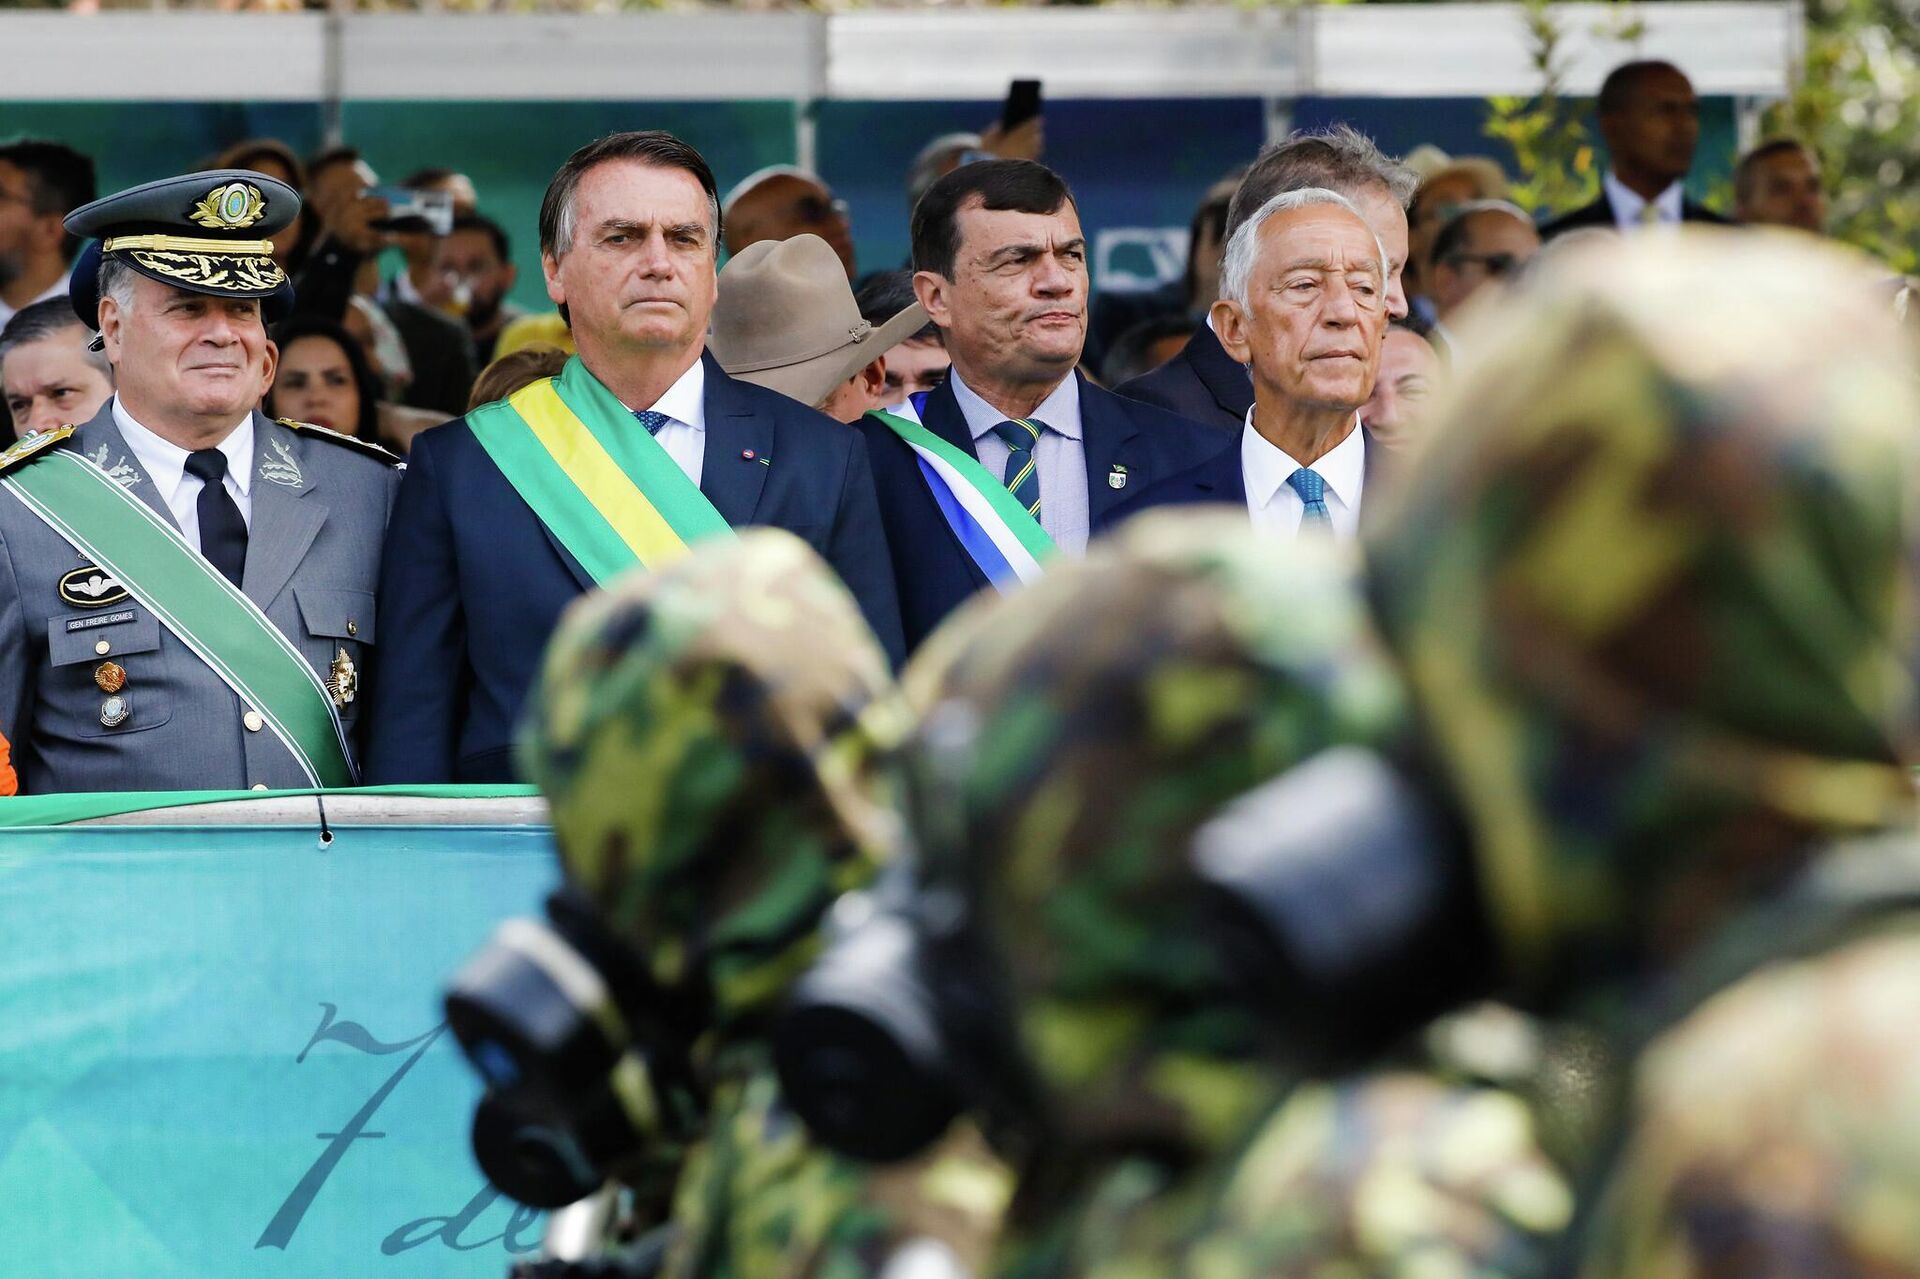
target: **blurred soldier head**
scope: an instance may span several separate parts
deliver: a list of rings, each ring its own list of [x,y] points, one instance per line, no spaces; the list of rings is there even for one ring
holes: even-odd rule
[[[1913,823],[1911,760],[1916,384],[1911,354],[1889,319],[1879,272],[1820,243],[1767,235],[1691,232],[1558,258],[1476,329],[1476,351],[1431,428],[1419,475],[1378,529],[1368,558],[1377,615],[1409,679],[1442,776],[1464,809],[1480,897],[1513,986],[1538,1001],[1668,963],[1739,906],[1783,887],[1823,840]]]
[[[1824,234],[1827,208],[1819,160],[1805,144],[1790,138],[1776,138],[1760,144],[1741,158],[1735,170],[1735,216],[1739,223],[1790,227],[1816,234]]]
[[[1202,895],[1187,852],[1191,832],[1225,799],[1329,744],[1376,738],[1397,721],[1397,688],[1375,655],[1350,579],[1332,547],[1301,547],[1285,556],[1247,538],[1243,516],[1151,514],[1127,525],[1080,560],[1059,563],[1043,588],[975,603],[934,634],[904,677],[922,722],[908,754],[910,820],[924,850],[924,876],[934,893],[958,885],[1006,976],[1016,1048],[1038,1086],[1040,1112],[1024,1115],[1022,1139],[1064,1134],[1076,1141],[1208,1143],[1197,1109],[1209,1087],[1221,1106],[1248,1100],[1224,1065],[1250,1049],[1255,1029],[1208,941]]]
[[[90,349],[92,331],[77,320],[66,297],[42,300],[22,309],[0,330],[0,387],[15,437],[90,420],[113,394],[112,370],[104,355]]]
[[[730,1030],[771,1009],[814,952],[820,916],[836,895],[868,881],[896,834],[874,762],[875,744],[893,709],[887,660],[846,589],[805,543],[783,531],[756,527],[736,538],[707,543],[665,569],[633,573],[572,606],[556,631],[519,745],[524,768],[547,796],[566,878],[638,957],[649,979]]]
[[[1614,68],[1601,84],[1596,105],[1598,124],[1614,175],[1625,185],[1649,199],[1687,176],[1692,166],[1700,129],[1698,98],[1685,74],[1668,62],[1636,60]]]

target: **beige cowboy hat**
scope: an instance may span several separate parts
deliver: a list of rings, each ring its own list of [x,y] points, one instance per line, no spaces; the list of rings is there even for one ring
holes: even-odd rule
[[[858,371],[927,324],[927,313],[917,301],[876,328],[861,317],[841,259],[823,239],[809,233],[778,241],[759,241],[736,253],[721,272],[709,346],[722,368],[730,375],[780,393],[815,407]]]

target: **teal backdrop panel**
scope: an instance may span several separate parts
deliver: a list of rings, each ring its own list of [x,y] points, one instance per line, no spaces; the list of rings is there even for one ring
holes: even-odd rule
[[[499,1279],[516,1253],[537,1248],[543,1220],[494,1195],[473,1163],[466,1137],[479,1086],[442,1025],[441,984],[505,916],[533,911],[557,877],[545,828],[337,828],[329,850],[305,827],[105,827],[0,831],[0,1202],[10,1223],[1,1272],[44,1279],[223,1279],[327,1276],[331,1279]]]

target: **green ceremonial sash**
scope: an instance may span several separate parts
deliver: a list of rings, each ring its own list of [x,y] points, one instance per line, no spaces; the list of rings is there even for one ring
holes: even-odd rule
[[[965,551],[991,583],[1003,590],[1038,578],[1057,548],[1042,526],[1009,489],[971,454],[947,441],[919,422],[882,409],[868,413],[901,438],[916,453],[923,477],[944,519]]]
[[[534,513],[600,585],[637,564],[656,569],[686,553],[691,542],[732,534],[731,527],[654,437],[574,355],[556,377],[535,381],[507,398],[468,412],[467,421],[478,442]]]
[[[316,788],[353,785],[356,774],[332,699],[317,673],[275,625],[165,519],[78,454],[57,449],[0,477],[0,482],[55,533],[116,579],[250,707],[260,714]]]

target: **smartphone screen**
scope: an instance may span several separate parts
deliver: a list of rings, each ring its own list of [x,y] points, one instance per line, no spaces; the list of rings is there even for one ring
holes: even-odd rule
[[[1000,124],[1003,133],[1011,130],[1039,115],[1041,111],[1041,82],[1036,79],[1013,80],[1004,103]]]

